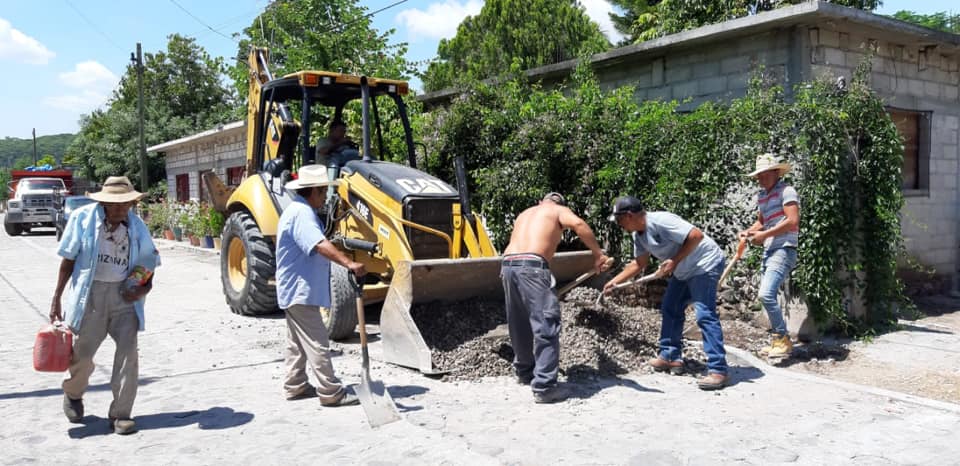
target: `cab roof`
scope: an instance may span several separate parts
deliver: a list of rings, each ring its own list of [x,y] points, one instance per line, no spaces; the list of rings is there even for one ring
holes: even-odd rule
[[[326,106],[337,107],[341,106],[347,102],[361,98],[361,76],[352,75],[323,71],[315,71],[311,70],[292,73],[264,84],[261,90],[265,98],[269,98],[271,91],[274,102],[283,102],[291,100],[302,100],[305,90],[315,102]],[[366,77],[371,96],[390,95],[405,95],[410,91],[407,81],[372,77]]]

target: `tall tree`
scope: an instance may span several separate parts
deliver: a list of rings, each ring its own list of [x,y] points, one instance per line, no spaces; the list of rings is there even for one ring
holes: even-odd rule
[[[192,38],[175,34],[169,36],[166,50],[145,54],[143,75],[145,120],[144,135],[147,146],[195,133],[227,121],[234,112],[235,100],[230,89],[220,84],[226,70],[222,58],[213,58]],[[64,163],[79,166],[82,175],[96,181],[111,175],[126,175],[138,186],[140,179],[137,104],[137,69],[130,65],[121,79],[120,84],[104,110],[97,110],[81,117],[81,130],[68,148]],[[155,183],[162,182],[165,176],[163,160],[151,153],[148,158],[149,177]]]
[[[782,7],[802,3],[807,0],[622,0],[611,0],[624,14],[609,14],[618,31],[628,36],[627,43],[640,42],[698,27],[776,9]],[[867,10],[873,10],[881,4],[881,0],[833,0],[832,3],[849,7]]]
[[[406,43],[390,43],[391,36],[396,32],[392,29],[382,32],[373,27],[367,8],[362,6],[355,0],[280,0],[271,2],[243,33],[239,45],[237,58],[230,71],[241,100],[245,99],[248,89],[249,66],[247,61],[251,46],[266,47],[270,49],[271,72],[276,76],[307,69],[321,70],[402,79],[413,74],[414,68],[405,59]]]
[[[892,17],[933,29],[953,33],[960,33],[960,13],[956,13],[940,12],[927,15],[905,10],[901,10],[893,14]]]
[[[487,0],[477,16],[467,17],[459,26],[455,38],[442,40],[438,46],[437,59],[431,63],[423,76],[424,90],[433,91],[448,87],[462,80],[482,79],[503,74],[516,63],[522,70],[571,59],[584,54],[600,52],[610,48],[610,43],[576,0]]]

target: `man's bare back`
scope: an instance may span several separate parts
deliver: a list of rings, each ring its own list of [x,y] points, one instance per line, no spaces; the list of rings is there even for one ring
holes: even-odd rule
[[[551,260],[561,239],[561,234],[564,227],[561,223],[561,216],[567,214],[576,217],[569,209],[549,201],[544,201],[537,205],[524,210],[518,217],[514,223],[514,227],[509,244],[503,254],[514,254],[531,253],[540,255],[547,260]]]

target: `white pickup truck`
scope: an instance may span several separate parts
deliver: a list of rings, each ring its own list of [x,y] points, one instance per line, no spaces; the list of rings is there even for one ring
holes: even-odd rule
[[[20,179],[16,186],[13,197],[7,203],[7,210],[4,220],[4,229],[8,235],[15,236],[25,232],[29,232],[32,227],[54,227],[56,218],[56,207],[55,198],[68,190],[63,180],[58,178],[32,177]]]

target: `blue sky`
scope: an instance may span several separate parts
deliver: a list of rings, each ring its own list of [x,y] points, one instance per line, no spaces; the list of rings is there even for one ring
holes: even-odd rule
[[[0,15],[0,65],[4,70],[3,103],[6,110],[0,114],[0,137],[30,138],[32,127],[41,135],[78,131],[78,117],[104,104],[124,71],[137,42],[142,42],[145,53],[163,50],[168,34],[179,33],[195,37],[208,52],[216,56],[236,56],[236,42],[211,31],[182,9],[228,36],[248,26],[269,0],[158,0],[134,2],[113,0],[5,0]],[[393,42],[408,42],[410,61],[433,58],[439,39],[453,36],[462,17],[478,13],[484,0],[408,0],[374,16],[374,26],[381,30],[396,29]],[[954,0],[887,0],[878,12],[886,15],[904,8],[925,13],[960,10]],[[609,36],[614,34],[606,13],[612,9],[606,0],[581,0],[588,13]],[[392,0],[364,0],[360,3],[373,12],[397,1]]]

